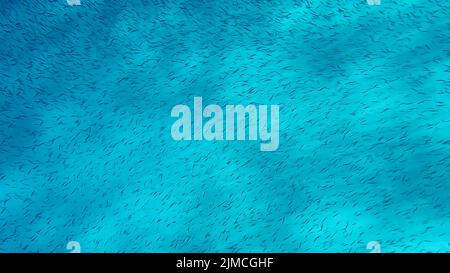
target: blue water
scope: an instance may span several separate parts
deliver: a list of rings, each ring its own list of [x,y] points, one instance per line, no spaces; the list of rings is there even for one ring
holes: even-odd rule
[[[312,1],[210,0],[161,1],[153,0],[81,0],[81,6],[70,6],[64,1],[2,1],[0,8],[0,252],[70,252],[65,247],[70,240],[80,242],[82,252],[367,252],[367,242],[379,241],[382,252],[450,252],[450,0],[382,0],[381,6],[369,6],[365,0]],[[280,146],[276,152],[261,152],[257,141],[174,141],[169,133],[172,124],[171,109],[176,104],[192,105],[194,96],[202,96],[205,104],[280,104]]]

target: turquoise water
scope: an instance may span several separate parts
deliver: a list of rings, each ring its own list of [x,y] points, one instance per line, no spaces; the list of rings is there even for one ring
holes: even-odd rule
[[[81,1],[81,6],[70,6],[64,1],[3,1],[0,7],[0,252],[68,252],[65,245],[70,241],[80,242],[82,252],[366,252],[369,241],[380,241],[382,252],[450,252],[450,72],[450,1],[424,0],[395,1],[383,0],[380,6],[369,6],[364,0],[344,1],[284,1],[233,0],[215,1],[135,0]],[[276,152],[261,152],[257,141],[174,141],[171,137],[171,108],[177,104],[192,105],[194,96],[202,96],[205,104],[280,104],[280,146]]]

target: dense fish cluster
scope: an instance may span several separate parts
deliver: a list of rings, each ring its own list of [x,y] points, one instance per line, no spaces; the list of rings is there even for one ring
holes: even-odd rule
[[[368,5],[366,0],[238,0],[81,0],[79,5],[69,5],[66,0],[17,1],[2,0],[0,12],[0,252],[67,252],[66,243],[78,241],[83,252],[201,252],[205,251],[284,252],[368,252],[366,246],[369,241],[379,241],[383,252],[450,252],[450,0],[383,0],[380,5]],[[201,96],[206,104],[280,105],[280,146],[275,152],[261,152],[257,142],[239,141],[174,141],[171,137],[171,108],[177,104],[192,104],[193,96]]]

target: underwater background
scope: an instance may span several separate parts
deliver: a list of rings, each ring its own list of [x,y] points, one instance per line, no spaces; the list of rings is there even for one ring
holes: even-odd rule
[[[81,0],[81,5],[70,5],[64,0],[2,1],[0,9],[0,252],[70,252],[65,247],[70,240],[79,242],[82,252],[369,252],[366,246],[369,241],[379,241],[382,252],[450,252],[450,0],[382,0],[381,5],[368,5],[367,0],[266,0],[158,0]],[[260,152],[258,141],[173,141],[170,132],[173,121],[169,111],[178,103],[192,106],[194,96],[203,96],[203,104],[276,104],[280,105],[280,146],[276,152]]]

